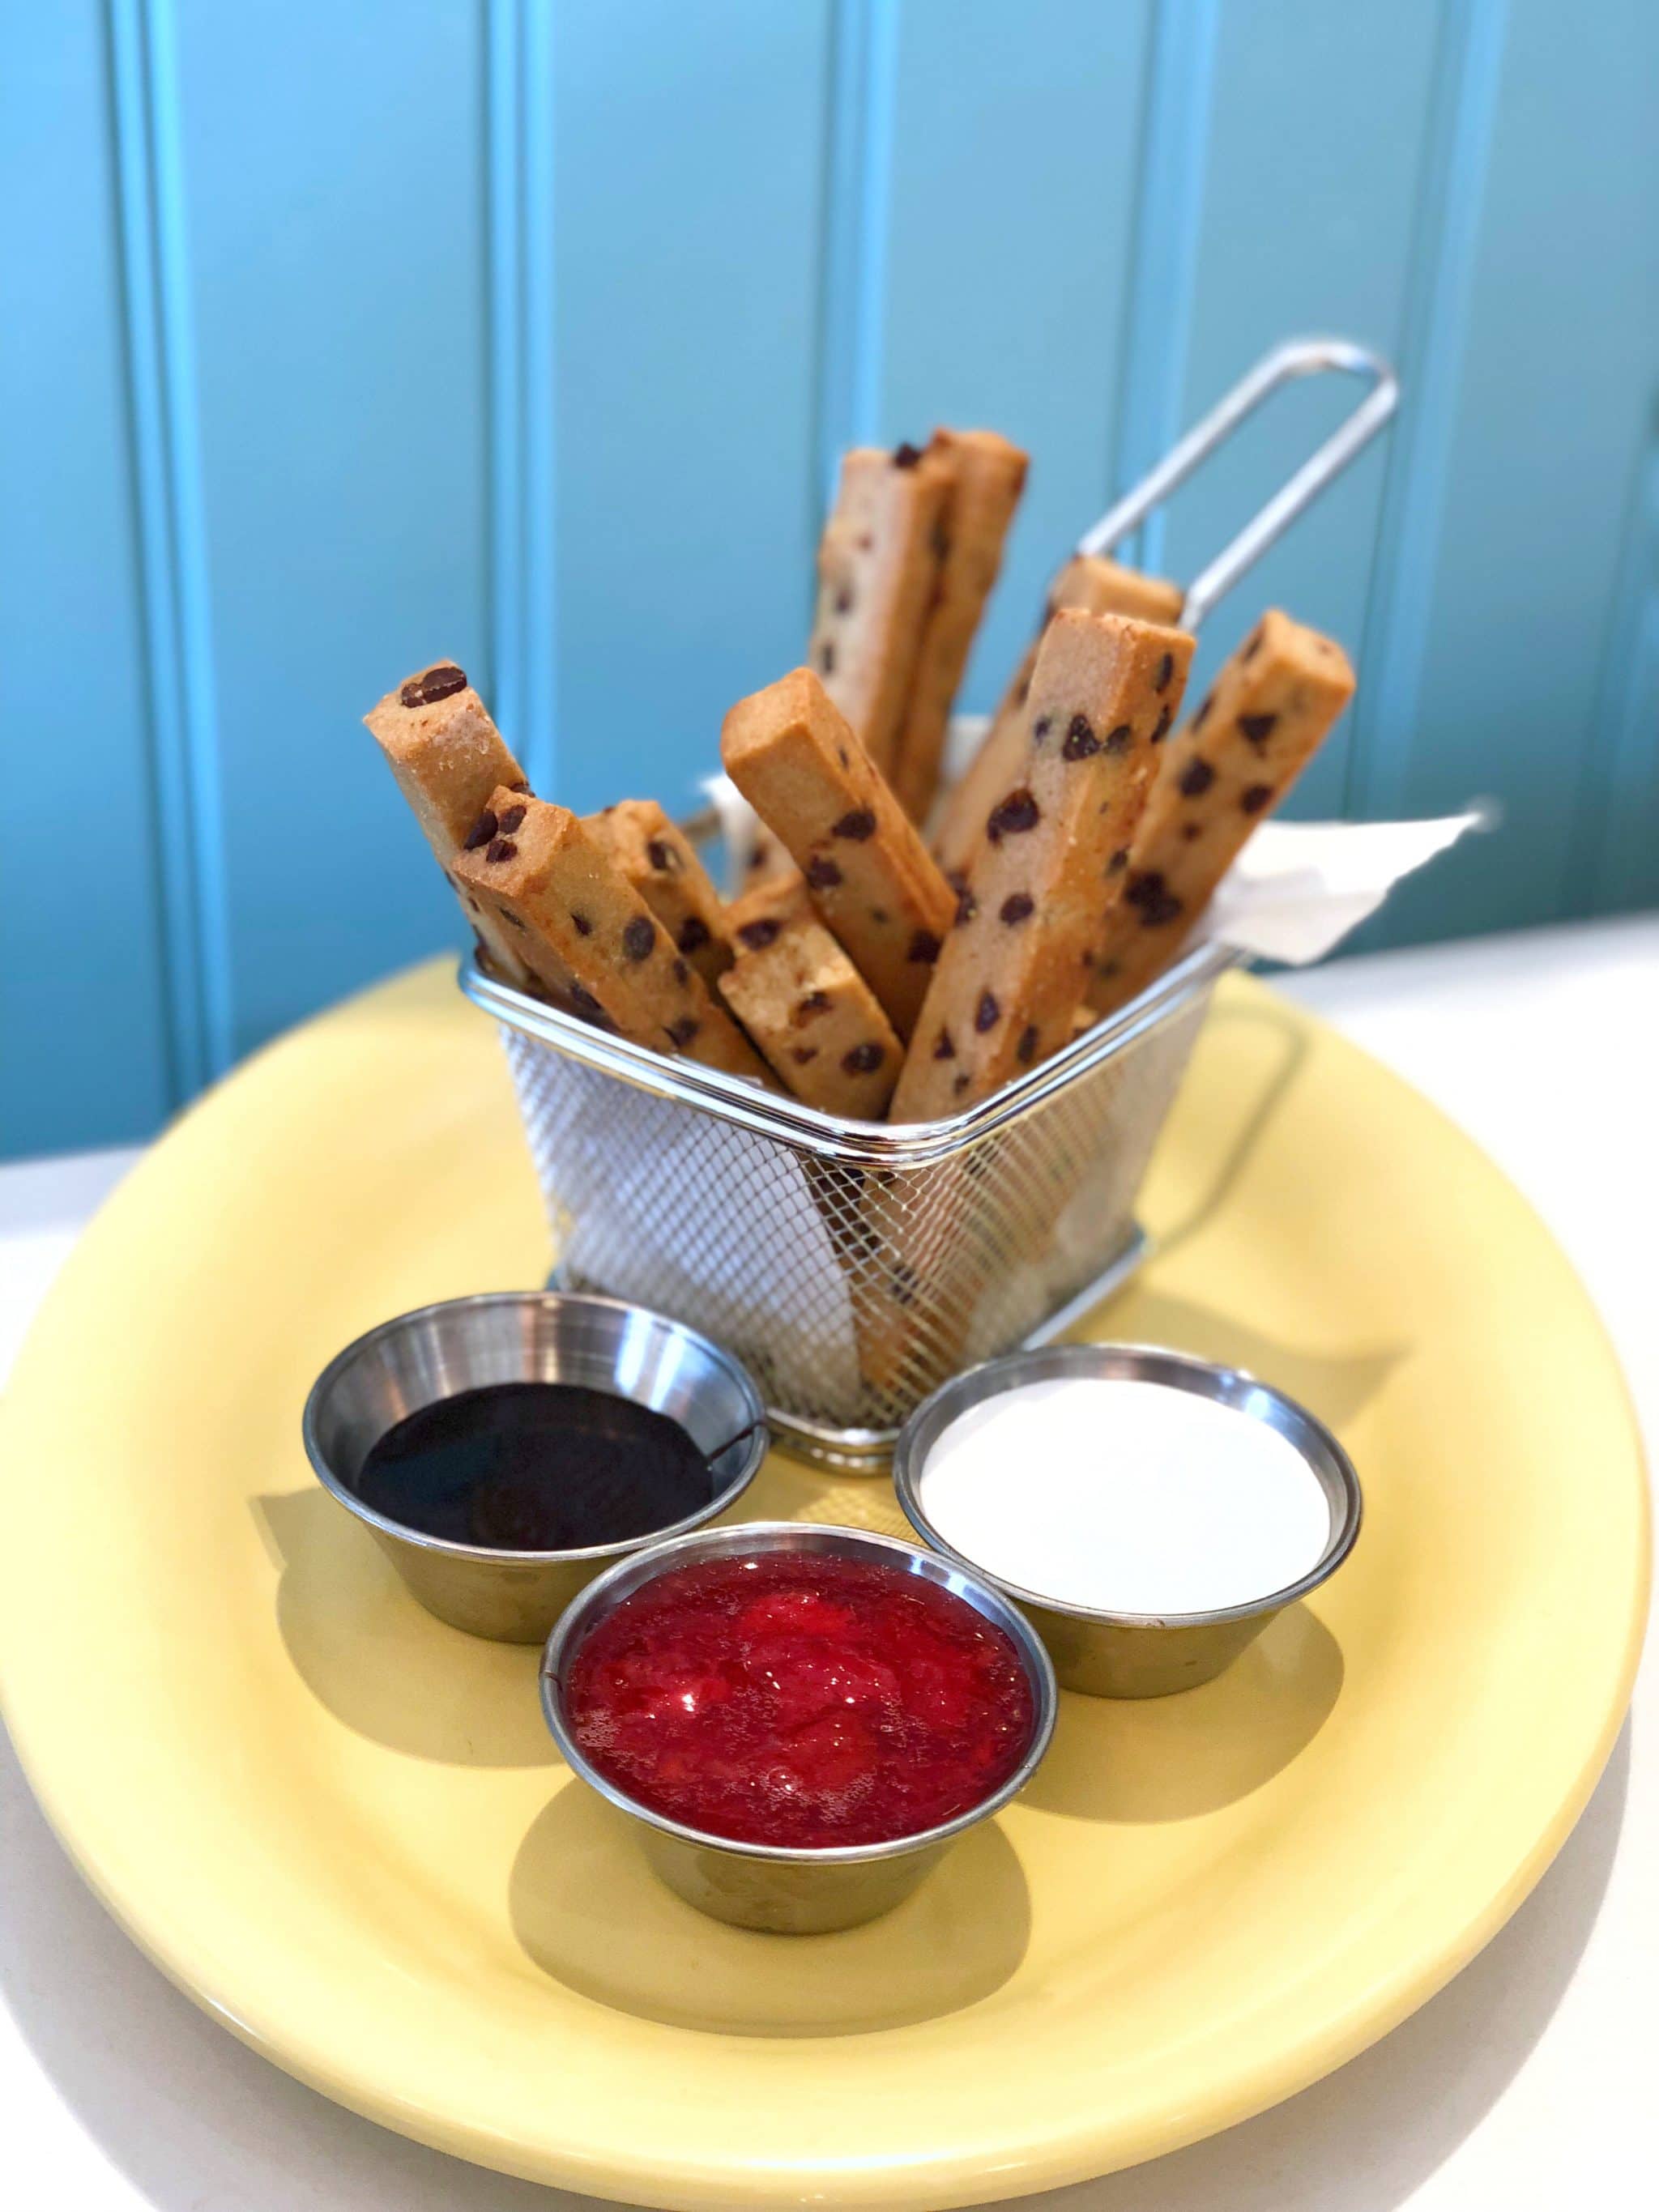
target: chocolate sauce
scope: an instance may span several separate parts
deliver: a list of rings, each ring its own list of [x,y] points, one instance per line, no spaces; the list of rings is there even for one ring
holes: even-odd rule
[[[576,1549],[641,1537],[683,1520],[711,1501],[714,1486],[708,1461],[678,1422],[626,1398],[569,1383],[511,1382],[474,1389],[434,1402],[399,1421],[373,1445],[355,1487],[364,1504],[404,1527],[451,1541],[526,1552]]]

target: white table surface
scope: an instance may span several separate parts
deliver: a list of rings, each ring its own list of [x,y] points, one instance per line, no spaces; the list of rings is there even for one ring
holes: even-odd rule
[[[1659,1700],[1646,1683],[1589,1808],[1530,1900],[1456,1982],[1383,2042],[1321,2084],[1255,2120],[1153,2165],[1025,2202],[1060,2212],[1559,2212],[1565,2204],[1649,2202],[1659,2158],[1654,2002],[1659,1971]],[[459,2165],[344,2112],[244,2050],[171,1988],[109,1922],[64,1862],[0,1739],[0,2201],[33,2212],[559,2212],[590,2202]],[[1285,984],[1447,1108],[1527,1191],[1585,1277],[1620,1347],[1650,1442],[1659,1438],[1659,1182],[1654,1158],[1659,915],[1340,963]],[[0,1169],[0,1369],[82,1221],[134,1156],[112,1153]]]

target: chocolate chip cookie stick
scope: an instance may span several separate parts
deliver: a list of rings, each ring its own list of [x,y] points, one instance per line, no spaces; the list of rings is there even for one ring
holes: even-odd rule
[[[1122,617],[1061,611],[1048,626],[1039,650],[1025,709],[1029,737],[1018,777],[988,811],[953,925],[940,954],[891,1107],[894,1121],[925,1121],[947,1115],[985,1097],[1066,1042],[1089,977],[1085,963],[1101,931],[1100,915],[1127,877],[1132,844],[1184,685],[1194,641],[1185,633]]]
[[[909,1036],[956,900],[902,806],[812,671],[802,668],[736,704],[724,720],[721,757],[728,775],[799,865],[815,910],[872,988],[899,1036]]]
[[[924,823],[933,805],[949,716],[982,611],[998,575],[1005,538],[1024,487],[1028,464],[1026,453],[993,432],[939,429],[927,449],[948,466],[951,483],[940,522],[944,547],[933,599],[926,614],[910,693],[890,780],[914,821]]]
[[[683,954],[677,951],[641,898],[613,867],[598,838],[568,810],[501,789],[495,792],[454,866],[457,877],[514,937],[524,958],[557,999],[567,994],[570,1009],[592,1023],[661,1051],[679,1051],[718,1068],[775,1087],[763,1064]]]
[[[791,863],[787,874],[775,873],[728,902],[725,908],[724,928],[734,949],[761,950],[774,941],[787,922],[812,919],[813,911],[802,875]]]
[[[940,519],[951,483],[951,470],[939,458],[902,444],[894,451],[856,448],[843,455],[837,501],[823,532],[818,555],[819,589],[807,660],[884,774],[891,769],[908,700],[926,617],[940,566]]]
[[[532,983],[532,972],[487,908],[455,882],[452,866],[491,793],[500,786],[528,792],[521,770],[462,669],[452,662],[441,662],[415,674],[382,698],[362,719],[381,748],[398,783],[489,958],[507,980],[523,988]]]
[[[1177,623],[1183,596],[1179,586],[1123,567],[1102,556],[1078,555],[1067,562],[1054,580],[1038,633],[1021,661],[977,753],[949,798],[933,848],[948,877],[962,873],[970,858],[990,806],[1013,780],[1025,746],[1026,724],[1023,711],[1042,635],[1056,612],[1071,608],[1094,614],[1115,613],[1158,624]]]
[[[690,842],[655,800],[626,800],[584,818],[618,872],[639,893],[681,952],[712,988],[734,955],[727,938],[724,906]]]
[[[791,1092],[809,1104],[840,1115],[877,1120],[885,1112],[904,1050],[868,985],[830,934],[810,914],[786,921],[763,923],[773,933],[754,949],[744,949],[720,979],[720,993]]]
[[[1138,994],[1175,956],[1256,823],[1279,802],[1342,712],[1355,689],[1353,672],[1338,644],[1271,609],[1220,670],[1210,692],[1170,743],[1133,843],[1123,896],[1106,917],[1098,936],[1088,997],[1097,1015],[1114,1011]]]

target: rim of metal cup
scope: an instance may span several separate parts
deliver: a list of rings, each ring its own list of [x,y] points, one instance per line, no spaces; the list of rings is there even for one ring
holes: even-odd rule
[[[1353,1464],[1329,1428],[1297,1400],[1246,1370],[1153,1344],[1114,1343],[1050,1346],[1001,1355],[961,1372],[921,1402],[902,1428],[894,1456],[893,1483],[901,1509],[924,1541],[1021,1606],[1091,1623],[1126,1627],[1182,1629],[1238,1621],[1283,1608],[1310,1594],[1341,1566],[1358,1538],[1363,1516],[1363,1495]],[[962,1552],[939,1531],[921,1505],[921,1492],[927,1455],[951,1425],[975,1407],[1020,1386],[1069,1375],[1155,1382],[1186,1389],[1274,1427],[1312,1467],[1332,1507],[1332,1534],[1316,1565],[1294,1582],[1247,1601],[1194,1612],[1134,1613],[1093,1607],[1027,1589]]]
[[[536,1565],[611,1559],[625,1565],[633,1555],[669,1537],[696,1533],[707,1522],[729,1508],[750,1486],[770,1445],[770,1431],[760,1393],[746,1367],[726,1347],[684,1323],[631,1302],[596,1294],[545,1291],[479,1293],[430,1303],[393,1316],[357,1336],[331,1359],[311,1386],[302,1417],[302,1436],[309,1462],[325,1488],[356,1518],[414,1546],[453,1558]],[[739,1442],[746,1446],[737,1473],[710,1502],[691,1515],[643,1535],[601,1545],[550,1551],[483,1546],[443,1538],[409,1525],[368,1505],[349,1487],[328,1461],[318,1437],[319,1412],[336,1379],[361,1355],[383,1340],[434,1314],[494,1306],[611,1310],[631,1314],[695,1344],[726,1370],[752,1419],[714,1456],[723,1458]]]
[[[1058,1687],[1052,1661],[1029,1620],[980,1571],[908,1540],[832,1524],[773,1521],[751,1522],[669,1538],[605,1572],[574,1598],[549,1636],[540,1667],[543,1714],[557,1747],[575,1775],[622,1811],[688,1844],[778,1863],[830,1866],[890,1860],[948,1841],[1000,1810],[1028,1784],[1049,1747],[1058,1713]],[[575,1743],[564,1720],[562,1668],[597,1621],[660,1573],[690,1559],[792,1549],[841,1555],[889,1555],[938,1586],[951,1589],[1011,1638],[1024,1665],[1035,1705],[1031,1735],[1018,1767],[995,1790],[952,1819],[912,1834],[862,1844],[794,1846],[751,1842],[696,1828],[654,1810],[598,1771]]]

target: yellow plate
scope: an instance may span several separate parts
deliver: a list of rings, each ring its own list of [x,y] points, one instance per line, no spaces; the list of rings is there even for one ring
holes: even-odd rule
[[[301,1400],[325,1358],[368,1323],[439,1296],[535,1282],[547,1261],[535,1192],[493,1034],[432,967],[296,1032],[218,1090],[153,1152],[99,1219],[46,1305],[3,1407],[7,1540],[0,1560],[0,1677],[21,1756],[50,1817],[99,1894],[177,1982],[279,2065],[379,2121],[475,2160],[607,2196],[668,2206],[953,2206],[1065,2182],[1141,2160],[1255,2112],[1349,2057],[1431,1994],[1492,1935],[1541,1873],[1594,1785],[1627,1699],[1645,1600],[1645,1499],[1631,1413],[1595,1313],[1544,1229],[1482,1154],[1406,1086],[1259,985],[1230,982],[1208,1026],[1146,1194],[1162,1255],[1109,1315],[1111,1333],[1219,1354],[1283,1384],[1337,1426],[1366,1486],[1366,1528],[1353,1560],[1214,1686],[1150,1706],[1066,1699],[1054,1751],[1027,1798],[960,1850],[900,1914],[865,1931],[791,1942],[716,1926],[665,1893],[552,1755],[536,1708],[534,1652],[477,1644],[420,1613],[371,1543],[312,1482],[299,1443]],[[774,1457],[748,1510],[898,1526],[885,1484],[832,1480]]]

